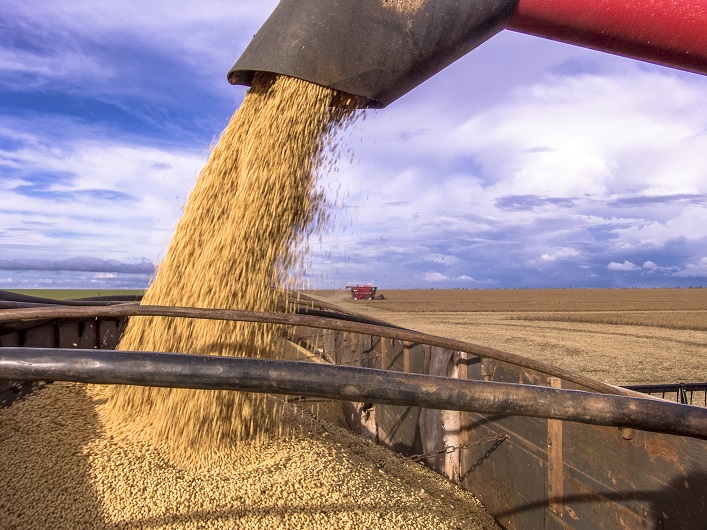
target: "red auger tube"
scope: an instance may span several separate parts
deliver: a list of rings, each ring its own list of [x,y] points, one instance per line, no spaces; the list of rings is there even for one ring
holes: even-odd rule
[[[671,67],[707,75],[707,0],[519,0],[517,8],[508,25],[507,29]]]

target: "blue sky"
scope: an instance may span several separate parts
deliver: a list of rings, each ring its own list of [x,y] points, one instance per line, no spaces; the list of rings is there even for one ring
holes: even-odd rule
[[[328,232],[312,242],[306,281],[311,287],[334,288],[372,282],[383,288],[630,287],[707,286],[707,78],[515,33],[506,30],[382,111],[366,111],[366,118],[346,133],[346,150],[337,172],[323,177],[322,184],[339,207]],[[0,289],[43,287],[144,288],[164,251],[189,192],[214,142],[243,98],[244,88],[228,85],[225,75],[276,4],[273,0],[208,1],[105,1],[11,0],[0,5]]]

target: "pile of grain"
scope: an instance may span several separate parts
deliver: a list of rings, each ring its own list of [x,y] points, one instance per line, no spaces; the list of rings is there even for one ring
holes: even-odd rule
[[[11,407],[0,410],[0,476],[4,477],[0,494],[0,528],[7,529],[178,529],[366,528],[453,529],[488,529],[497,527],[473,496],[427,469],[341,429],[288,406],[281,420],[293,428],[291,436],[264,442],[242,441],[208,469],[185,469],[171,462],[163,446],[135,437],[113,437],[99,419],[106,405],[91,399],[83,384],[55,383]]]
[[[0,472],[5,484],[0,490],[0,515],[3,528],[362,528],[494,528],[494,523],[473,497],[417,464],[413,464],[272,397],[242,393],[132,387],[96,387],[55,383],[23,402],[0,411]],[[358,102],[323,87],[288,78],[258,75],[241,108],[234,116],[202,172],[155,279],[144,299],[145,304],[262,310],[277,310],[285,279],[298,260],[300,243],[326,219],[322,196],[316,190],[316,173],[330,161],[327,149],[337,129],[346,124]],[[120,348],[227,355],[272,356],[277,350],[277,330],[265,325],[141,317],[130,320]]]

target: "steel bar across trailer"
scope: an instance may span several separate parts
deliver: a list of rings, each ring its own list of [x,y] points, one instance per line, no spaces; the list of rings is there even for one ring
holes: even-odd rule
[[[46,380],[70,381],[100,384],[119,384],[216,390],[235,390],[307,396],[352,401],[424,407],[428,408],[551,418],[588,424],[635,428],[651,431],[707,439],[707,410],[663,401],[527,385],[475,381],[374,369],[316,363],[173,353],[47,348],[0,348],[0,379],[32,381]]]

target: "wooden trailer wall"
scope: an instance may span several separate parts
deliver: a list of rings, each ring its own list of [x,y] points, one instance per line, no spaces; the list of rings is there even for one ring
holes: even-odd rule
[[[707,442],[691,438],[528,417],[490,415],[353,403],[344,407],[349,425],[355,430],[394,450],[423,461],[430,467],[474,493],[503,527],[510,529],[570,528],[583,529],[641,529],[650,528],[695,530],[707,527]],[[585,389],[557,378],[511,364],[435,347],[352,333],[300,329],[297,334],[300,341],[339,364],[481,380],[542,385],[580,390]]]
[[[95,349],[114,349],[117,345],[125,324],[125,318],[105,318],[101,317],[87,320],[54,320],[42,323],[30,322],[25,324],[8,326],[0,324],[0,347],[70,348]]]

